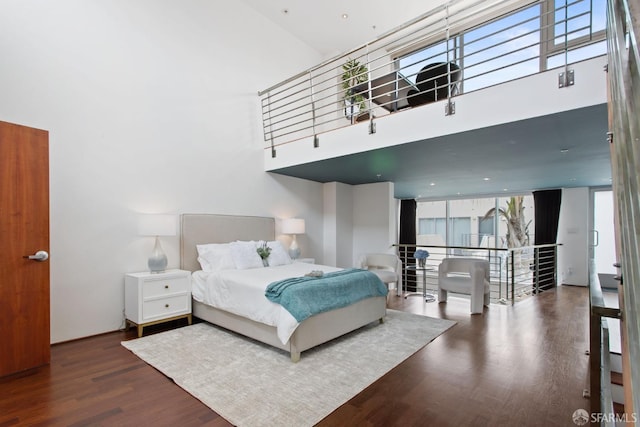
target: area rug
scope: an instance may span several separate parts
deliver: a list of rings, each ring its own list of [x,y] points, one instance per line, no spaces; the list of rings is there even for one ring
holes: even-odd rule
[[[123,341],[123,345],[231,423],[238,426],[312,426],[456,323],[455,322],[387,309],[387,316],[384,324],[374,323],[330,342],[304,352],[299,363],[291,363],[288,353],[243,337],[206,323],[201,323],[129,341]]]

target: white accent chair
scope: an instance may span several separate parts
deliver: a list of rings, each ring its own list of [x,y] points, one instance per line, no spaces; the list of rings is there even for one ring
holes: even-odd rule
[[[368,270],[377,275],[381,280],[390,290],[390,284],[394,282],[397,290],[397,295],[401,295],[402,279],[402,263],[399,257],[395,254],[381,253],[371,253],[363,255],[360,261],[360,268]]]
[[[445,258],[439,266],[438,271],[438,282],[439,302],[447,302],[447,293],[451,292],[470,295],[471,303],[471,314],[483,314],[483,305],[488,306],[490,301],[490,267],[488,261],[475,258]]]

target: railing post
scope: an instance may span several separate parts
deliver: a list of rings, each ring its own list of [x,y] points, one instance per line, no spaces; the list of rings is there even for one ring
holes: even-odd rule
[[[515,303],[515,251],[511,250],[511,297],[512,305],[516,304]]]
[[[558,246],[556,245],[558,244],[554,245],[554,256],[553,263],[554,283],[557,288],[558,283],[557,276],[557,252]]]
[[[601,387],[601,378],[600,374],[601,362],[601,354],[600,347],[602,339],[601,332],[602,318],[598,314],[594,312],[592,307],[590,307],[590,343],[589,347],[590,381],[590,409],[592,414],[601,412],[601,395],[600,391]]]
[[[317,134],[316,127],[316,117],[315,96],[314,87],[312,73],[310,70],[308,74],[308,79],[310,87],[311,106],[312,120],[312,130],[314,137],[314,141]]]
[[[267,119],[269,123],[269,138],[271,146],[271,154],[272,158],[276,158],[276,152],[274,142],[272,126],[271,121],[272,120],[271,115],[271,95],[270,91],[267,95]]]
[[[535,290],[535,294],[538,295],[539,293],[540,271],[540,248],[536,247],[535,249],[534,247],[534,252],[535,274],[535,284],[534,282]]]
[[[368,97],[367,95],[368,112],[370,120],[374,119],[373,118],[372,100],[373,96],[372,91],[372,83],[371,64],[369,46],[367,43],[366,48],[366,52],[367,74],[367,85]]]

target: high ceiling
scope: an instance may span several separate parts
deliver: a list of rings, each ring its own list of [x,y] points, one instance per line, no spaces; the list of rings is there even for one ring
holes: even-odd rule
[[[437,0],[406,0],[401,3],[401,8],[397,2],[385,0],[325,0],[312,2],[308,0],[244,0],[244,2],[311,47],[325,56],[330,56],[345,52],[367,42],[372,41],[380,35],[410,20],[431,10],[444,2]]]
[[[609,148],[606,142],[607,114],[605,105],[590,107],[468,132],[450,135],[425,141],[417,141],[393,147],[281,169],[279,173],[322,182],[336,181],[351,184],[391,181],[395,183],[395,196],[399,198],[443,198],[469,195],[511,193],[548,188],[602,186],[611,185]],[[249,5],[326,57],[342,53],[374,39],[379,35],[431,10],[443,2],[436,0],[403,2],[400,8],[397,2],[374,0],[328,0],[312,3],[301,0],[243,0]]]

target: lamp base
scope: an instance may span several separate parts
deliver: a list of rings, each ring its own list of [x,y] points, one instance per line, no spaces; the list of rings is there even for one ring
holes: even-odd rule
[[[294,233],[293,238],[293,239],[289,248],[289,255],[292,260],[295,260],[299,258],[301,254],[301,251],[297,243],[296,239],[296,235]]]
[[[155,244],[151,255],[148,260],[148,266],[151,273],[163,273],[166,269],[168,263],[166,255],[162,249],[158,236],[156,236]]]

